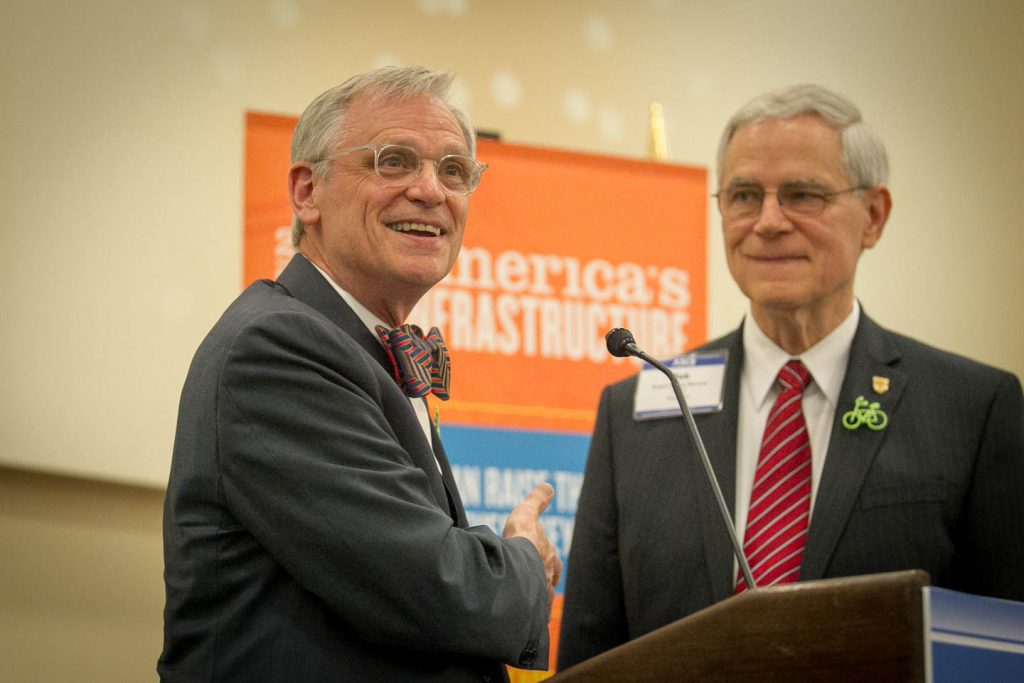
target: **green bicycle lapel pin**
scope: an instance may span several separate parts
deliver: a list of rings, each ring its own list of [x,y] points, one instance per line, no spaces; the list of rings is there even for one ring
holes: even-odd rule
[[[888,416],[880,407],[880,402],[870,402],[862,396],[858,396],[855,400],[854,408],[842,415],[842,425],[849,430],[856,430],[862,425],[866,425],[869,429],[876,431],[884,429],[888,422]]]

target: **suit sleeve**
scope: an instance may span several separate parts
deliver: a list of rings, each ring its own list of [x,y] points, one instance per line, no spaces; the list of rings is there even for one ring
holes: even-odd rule
[[[217,405],[218,447],[224,500],[232,514],[297,584],[318,596],[365,640],[430,652],[455,652],[528,666],[523,653],[535,655],[538,666],[546,662],[548,606],[544,570],[536,549],[524,539],[503,540],[486,527],[459,529],[431,491],[427,473],[410,457],[410,451],[430,452],[406,399],[362,351],[327,321],[302,312],[266,314],[247,325],[231,344],[220,375]]]
[[[962,590],[1018,601],[1024,600],[1024,484],[1024,400],[1019,379],[1006,373],[994,393],[981,439],[964,522],[962,551],[958,549],[957,572]]]
[[[558,654],[558,669],[562,670],[625,642],[628,638],[619,555],[617,504],[612,462],[614,443],[611,432],[611,419],[615,409],[611,404],[611,388],[606,388],[602,395],[578,504],[567,571],[565,599]]]

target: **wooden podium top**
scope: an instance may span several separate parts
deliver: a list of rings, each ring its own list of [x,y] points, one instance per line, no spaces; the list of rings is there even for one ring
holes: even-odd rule
[[[573,683],[615,681],[786,681],[924,681],[926,669],[922,587],[929,585],[928,575],[920,570],[790,584],[749,591],[724,601],[572,667],[549,679],[554,683]]]

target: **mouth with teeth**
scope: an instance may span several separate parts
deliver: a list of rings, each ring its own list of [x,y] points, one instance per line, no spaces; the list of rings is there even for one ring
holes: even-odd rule
[[[440,236],[441,230],[436,226],[422,223],[410,222],[400,222],[396,223],[390,223],[386,224],[387,228],[393,231],[418,235],[423,236],[429,236],[436,237]]]

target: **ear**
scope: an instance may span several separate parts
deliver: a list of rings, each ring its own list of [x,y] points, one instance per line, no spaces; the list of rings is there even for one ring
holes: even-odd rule
[[[876,186],[866,191],[865,199],[869,220],[862,237],[862,248],[866,249],[874,246],[881,237],[892,208],[892,199],[888,188],[884,186]]]
[[[293,212],[300,222],[307,226],[318,223],[320,219],[320,213],[314,198],[315,175],[311,166],[308,162],[300,161],[290,167],[288,177],[289,196]]]

